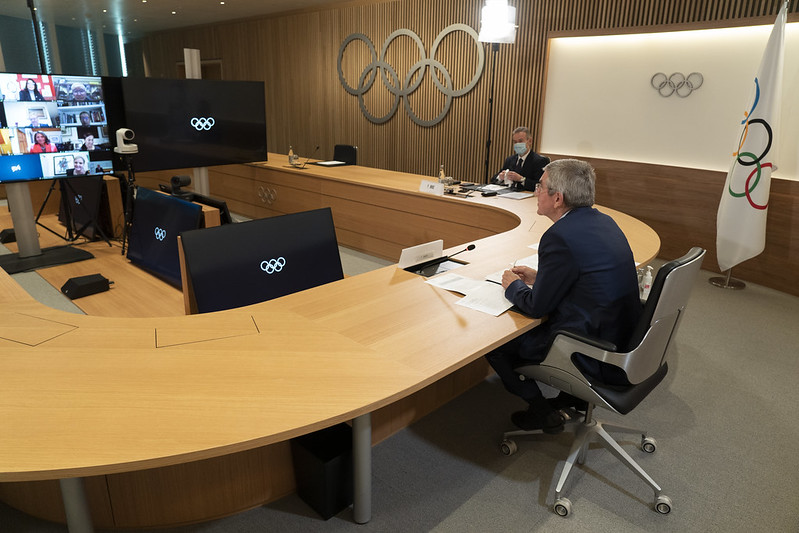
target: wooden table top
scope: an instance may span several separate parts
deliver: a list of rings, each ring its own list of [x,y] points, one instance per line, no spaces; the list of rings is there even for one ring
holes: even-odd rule
[[[36,302],[4,272],[0,271],[0,408],[0,482],[99,475],[169,465],[218,456],[278,442],[360,416],[410,394],[461,367],[539,323],[512,311],[495,317],[456,305],[460,296],[425,284],[425,279],[390,266],[267,302],[232,310],[202,315],[137,318],[77,315],[55,310]],[[515,229],[474,242],[477,248],[458,257],[468,263],[456,273],[479,279],[535,252],[528,246],[537,242],[551,222],[535,214],[536,199],[516,200],[497,198],[464,199],[439,197],[442,210],[451,202],[471,202],[476,218],[486,209],[510,210],[521,221]],[[314,167],[303,170],[324,180],[350,180],[368,187],[405,191],[411,205],[422,177],[358,167],[332,168]],[[603,209],[617,220],[630,241],[637,261],[646,263],[656,256],[661,242],[652,228],[619,212]],[[270,167],[282,168],[280,157],[270,155]]]

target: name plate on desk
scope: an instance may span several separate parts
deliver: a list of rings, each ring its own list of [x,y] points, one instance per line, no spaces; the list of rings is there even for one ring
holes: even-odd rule
[[[420,186],[419,190],[420,192],[442,196],[444,195],[444,184],[438,182],[427,180],[422,180]]]

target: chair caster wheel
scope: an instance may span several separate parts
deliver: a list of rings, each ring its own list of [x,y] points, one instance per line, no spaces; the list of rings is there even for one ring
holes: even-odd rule
[[[641,448],[644,452],[649,453],[655,453],[657,446],[656,439],[649,437],[643,437],[641,443]]]
[[[662,495],[656,498],[654,507],[657,512],[661,514],[667,514],[671,512],[672,506],[672,501],[668,496]]]
[[[513,454],[517,451],[517,446],[514,440],[505,439],[501,442],[500,447],[502,454],[509,456]]]
[[[558,515],[562,517],[567,517],[571,512],[571,503],[569,499],[564,497],[560,497],[555,500],[553,507],[554,512]]]

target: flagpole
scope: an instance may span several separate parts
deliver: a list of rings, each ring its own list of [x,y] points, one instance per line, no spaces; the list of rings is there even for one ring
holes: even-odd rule
[[[746,284],[742,281],[737,279],[731,278],[731,273],[732,269],[730,268],[727,272],[726,277],[712,277],[708,280],[710,284],[720,288],[735,290],[741,290],[745,288]]]

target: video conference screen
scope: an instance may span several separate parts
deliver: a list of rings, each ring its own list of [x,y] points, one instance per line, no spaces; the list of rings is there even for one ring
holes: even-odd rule
[[[121,78],[121,85],[125,114],[123,127],[133,130],[139,151],[133,158],[136,170],[145,171],[261,161],[267,160],[264,87],[262,82],[185,79]]]
[[[0,73],[0,184],[4,183],[104,174],[113,172],[112,148],[101,77],[11,73]]]

